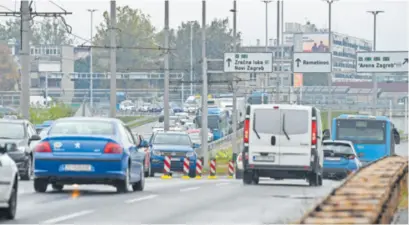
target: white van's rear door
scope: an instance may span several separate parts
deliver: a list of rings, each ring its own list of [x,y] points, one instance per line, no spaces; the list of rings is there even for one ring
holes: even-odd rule
[[[310,107],[304,107],[287,105],[285,106],[280,106],[281,120],[281,132],[279,136],[280,150],[280,165],[285,166],[310,166],[311,146],[311,141],[312,113]]]
[[[279,165],[280,161],[280,139],[276,136],[280,131],[280,111],[271,107],[258,106],[253,108],[252,109],[250,114],[249,141],[249,164],[260,165]],[[275,143],[272,144],[272,136],[275,136]]]

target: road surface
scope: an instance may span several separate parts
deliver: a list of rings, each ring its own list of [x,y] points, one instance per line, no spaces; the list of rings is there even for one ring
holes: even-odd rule
[[[262,180],[260,185],[254,186],[244,186],[240,180],[229,179],[221,177],[215,180],[209,180],[205,178],[201,180],[183,180],[178,177],[168,180],[162,180],[158,178],[148,178],[146,182],[145,191],[125,194],[116,194],[114,188],[107,186],[79,186],[79,196],[75,197],[73,193],[74,187],[69,186],[62,192],[34,193],[32,181],[20,181],[17,217],[15,221],[8,221],[0,220],[4,224],[57,224],[104,223],[115,224],[119,223],[136,224],[165,224],[176,223],[180,224],[193,223],[285,223],[297,220],[314,202],[318,201],[342,182],[324,180],[324,185],[320,187],[309,187],[305,181],[293,180],[276,181],[272,180]],[[408,144],[403,142],[397,149],[398,154],[407,155]],[[142,128],[136,128],[140,133],[149,128],[149,124]]]

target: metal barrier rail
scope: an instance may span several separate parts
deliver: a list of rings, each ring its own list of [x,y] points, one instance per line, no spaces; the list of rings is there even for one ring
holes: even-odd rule
[[[342,185],[331,192],[332,193],[315,206],[312,210],[305,214],[297,224],[389,224],[392,220],[395,212],[399,203],[399,194],[402,188],[407,181],[408,171],[408,158],[397,156],[383,158],[368,165],[356,173],[348,177]]]
[[[212,142],[208,144],[208,152],[221,149],[227,147],[231,144],[231,140],[233,136],[233,134],[230,134],[218,140]],[[241,139],[243,136],[243,129],[238,129],[236,133],[238,142],[240,141],[241,143]]]

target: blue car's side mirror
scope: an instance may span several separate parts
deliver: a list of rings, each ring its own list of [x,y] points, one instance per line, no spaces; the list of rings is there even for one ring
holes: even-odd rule
[[[195,143],[193,144],[193,148],[199,148],[201,146],[199,144]]]

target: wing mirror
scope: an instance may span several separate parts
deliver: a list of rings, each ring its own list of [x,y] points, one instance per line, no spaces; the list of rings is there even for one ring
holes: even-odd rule
[[[326,140],[330,139],[330,133],[329,129],[325,129],[323,132],[323,136],[322,140]]]
[[[41,140],[41,137],[38,135],[34,135],[30,137],[32,138],[29,139],[29,143],[31,143],[33,141],[37,141]]]
[[[396,128],[393,128],[393,135],[395,143],[395,144],[399,145],[397,144],[400,144],[400,135]]]
[[[143,148],[149,147],[149,145],[147,141],[143,140],[142,140],[140,144],[140,147],[145,147]]]
[[[195,149],[199,148],[201,146],[199,144],[195,143],[193,143],[192,147]]]

